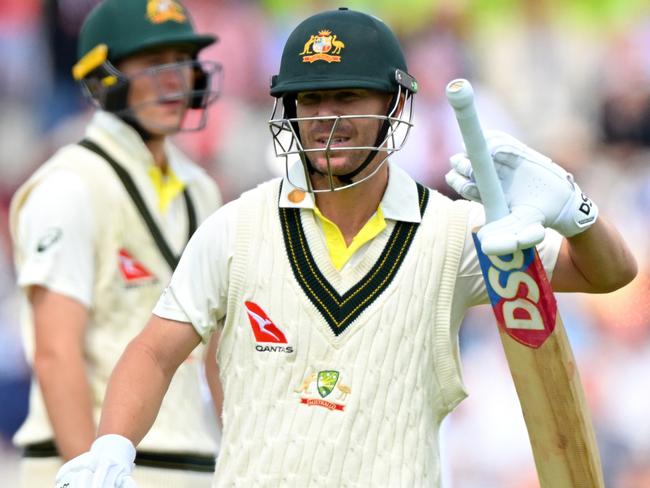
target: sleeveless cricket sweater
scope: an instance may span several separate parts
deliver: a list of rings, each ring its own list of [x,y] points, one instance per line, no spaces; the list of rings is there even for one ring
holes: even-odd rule
[[[171,270],[161,254],[130,197],[112,168],[99,156],[76,144],[62,148],[19,189],[12,207],[13,234],[17,236],[18,213],[33,188],[51,173],[62,169],[72,171],[80,177],[90,191],[95,229],[95,262],[93,294],[85,340],[86,367],[93,398],[95,418],[98,422],[109,377],[117,361],[128,344],[142,329],[148,320],[154,305],[171,277]],[[202,359],[196,351],[178,370],[172,381],[154,425],[139,445],[139,449],[156,452],[191,453],[211,455],[216,451],[215,443],[206,430],[201,413],[203,403],[199,380]],[[53,435],[38,383],[32,381],[29,416],[14,440],[21,445],[53,439]],[[186,184],[195,204],[199,221],[204,219],[213,209],[206,183],[197,178]],[[148,178],[145,167],[115,157],[130,173],[141,189]],[[30,357],[33,349],[33,325],[30,314],[24,314],[23,332],[27,337],[27,347]],[[156,205],[143,193],[153,216],[157,219]],[[110,153],[116,154],[115,149],[102,140],[101,145]],[[184,232],[187,236],[187,226],[180,225],[174,232]],[[16,266],[20,268],[22,256],[16,255]],[[136,273],[125,278],[129,268]]]
[[[332,264],[312,210],[278,208],[279,183],[277,179],[243,195],[238,216],[237,246],[231,267],[227,314],[218,353],[225,396],[223,440],[214,486],[257,486],[406,487],[439,486],[440,480],[438,433],[442,418],[465,397],[458,367],[458,355],[450,336],[450,312],[457,272],[466,234],[468,206],[465,202],[453,202],[436,192],[419,187],[422,223],[389,222],[389,227],[371,242],[360,262],[337,271]]]

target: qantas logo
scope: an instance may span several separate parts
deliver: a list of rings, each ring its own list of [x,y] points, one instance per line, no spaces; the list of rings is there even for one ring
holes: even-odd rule
[[[291,353],[294,351],[293,347],[283,345],[288,343],[287,339],[283,331],[278,328],[261,308],[253,302],[247,301],[245,304],[246,310],[256,342],[256,350],[260,352],[280,352]]]
[[[156,282],[157,280],[156,276],[151,273],[145,266],[136,260],[124,249],[120,249],[118,253],[118,262],[119,270],[125,282],[129,285],[139,284],[152,282]]]

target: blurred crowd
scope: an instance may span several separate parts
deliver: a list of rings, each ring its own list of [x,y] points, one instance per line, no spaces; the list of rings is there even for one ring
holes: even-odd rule
[[[444,96],[445,83],[458,76],[472,80],[484,127],[508,131],[571,170],[582,187],[626,237],[641,267],[638,277],[624,289],[605,296],[563,295],[558,298],[594,421],[608,488],[637,488],[650,486],[650,171],[650,11],[645,2],[588,1],[516,0],[502,2],[405,0],[399,2],[350,0],[342,5],[375,13],[395,29],[404,44],[410,69],[420,86],[415,102],[415,127],[405,148],[393,158],[421,182],[450,195],[444,181],[449,156],[463,148],[456,125]],[[22,354],[7,215],[10,198],[19,184],[61,144],[79,140],[91,110],[69,75],[76,56],[76,34],[86,13],[99,0],[0,0],[0,309],[0,457],[13,456],[10,439],[26,412],[29,368]],[[221,41],[204,54],[223,63],[225,75],[222,96],[212,108],[206,131],[179,136],[177,142],[217,180],[227,201],[269,177],[282,174],[283,166],[274,157],[267,123],[273,104],[268,92],[270,76],[277,72],[282,44],[297,21],[312,12],[339,7],[339,3],[314,0],[186,0],[199,31],[215,32]],[[461,329],[461,350],[468,397],[444,423],[443,451],[446,488],[532,488],[537,486],[530,446],[491,312],[485,307],[471,311]],[[11,469],[0,462],[0,480]]]

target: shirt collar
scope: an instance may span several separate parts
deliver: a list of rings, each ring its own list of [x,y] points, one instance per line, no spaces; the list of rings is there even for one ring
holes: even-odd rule
[[[388,185],[380,203],[381,208],[385,219],[417,223],[421,222],[418,192],[416,183],[402,168],[388,161],[389,174]],[[300,191],[293,184],[306,189],[305,175],[301,161],[296,161],[289,167],[288,176],[284,176],[279,203],[280,208],[301,208],[314,209],[315,201],[313,194]]]
[[[421,216],[418,191],[416,182],[401,167],[389,161],[389,178],[387,187],[380,204],[385,218],[398,221],[420,223],[422,218]]]
[[[288,174],[283,178],[282,187],[279,203],[280,208],[302,208],[313,209],[315,205],[314,194],[302,191],[298,188],[307,188],[305,173],[301,162],[296,160],[288,169]]]
[[[97,110],[94,115],[86,131],[86,136],[99,144],[121,163],[131,169],[138,166],[148,171],[154,164],[153,156],[136,130],[117,116],[108,112]],[[197,177],[197,171],[186,156],[167,139],[165,143],[165,150],[171,170],[183,182],[187,183]]]
[[[154,164],[152,155],[136,130],[114,114],[99,110],[95,113],[85,135],[99,143],[109,145],[105,149],[113,152],[117,150],[123,155],[129,155],[130,159],[145,162],[149,165]]]

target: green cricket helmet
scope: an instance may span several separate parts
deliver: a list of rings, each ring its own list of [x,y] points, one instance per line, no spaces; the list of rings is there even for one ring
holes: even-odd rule
[[[368,155],[365,160],[354,172],[336,177],[345,184],[335,187],[330,170],[329,175],[330,187],[326,191],[335,191],[357,184],[374,175],[392,152],[401,149],[412,126],[413,96],[417,90],[417,82],[408,72],[404,54],[397,38],[387,25],[378,18],[361,12],[341,8],[311,16],[298,25],[289,36],[283,51],[279,73],[271,78],[270,94],[276,98],[270,125],[277,157],[284,157],[287,164],[289,155],[298,155],[305,166],[306,174],[315,171],[309,160],[309,153],[326,151],[328,155],[337,151],[368,149]],[[366,89],[392,94],[393,100],[387,114],[369,114],[360,116],[383,119],[383,123],[374,146],[362,147],[330,147],[331,137],[325,148],[305,149],[301,143],[296,114],[296,97],[299,92],[337,89]],[[371,174],[360,180],[352,180],[370,164],[378,152],[385,152],[385,157]],[[322,117],[334,120],[331,136],[340,120],[347,118],[359,118],[360,115],[348,116]],[[307,191],[320,191],[308,187]]]
[[[347,88],[364,88],[387,92],[394,92],[401,86],[412,92],[417,91],[417,85],[414,79],[407,74],[406,62],[399,41],[386,24],[377,18],[361,12],[341,8],[339,10],[323,12],[310,17],[297,26],[288,38],[282,56],[279,74],[273,77],[270,94],[277,97],[302,91]]]
[[[197,60],[198,52],[217,41],[216,36],[196,34],[188,11],[179,0],[104,0],[91,11],[83,23],[78,40],[78,61],[72,69],[73,77],[81,83],[85,94],[100,108],[128,118],[131,110],[127,103],[130,79],[116,68],[116,64],[130,56],[165,47],[184,47],[191,55],[192,61],[168,64],[150,69],[141,75],[162,76],[166,72],[190,68],[194,74],[194,85],[186,87],[182,95],[188,102],[188,107],[194,109],[206,109],[218,96],[221,67],[218,63]],[[203,116],[201,125],[192,129],[200,128],[206,123]],[[161,94],[160,98],[164,100],[166,95]]]

